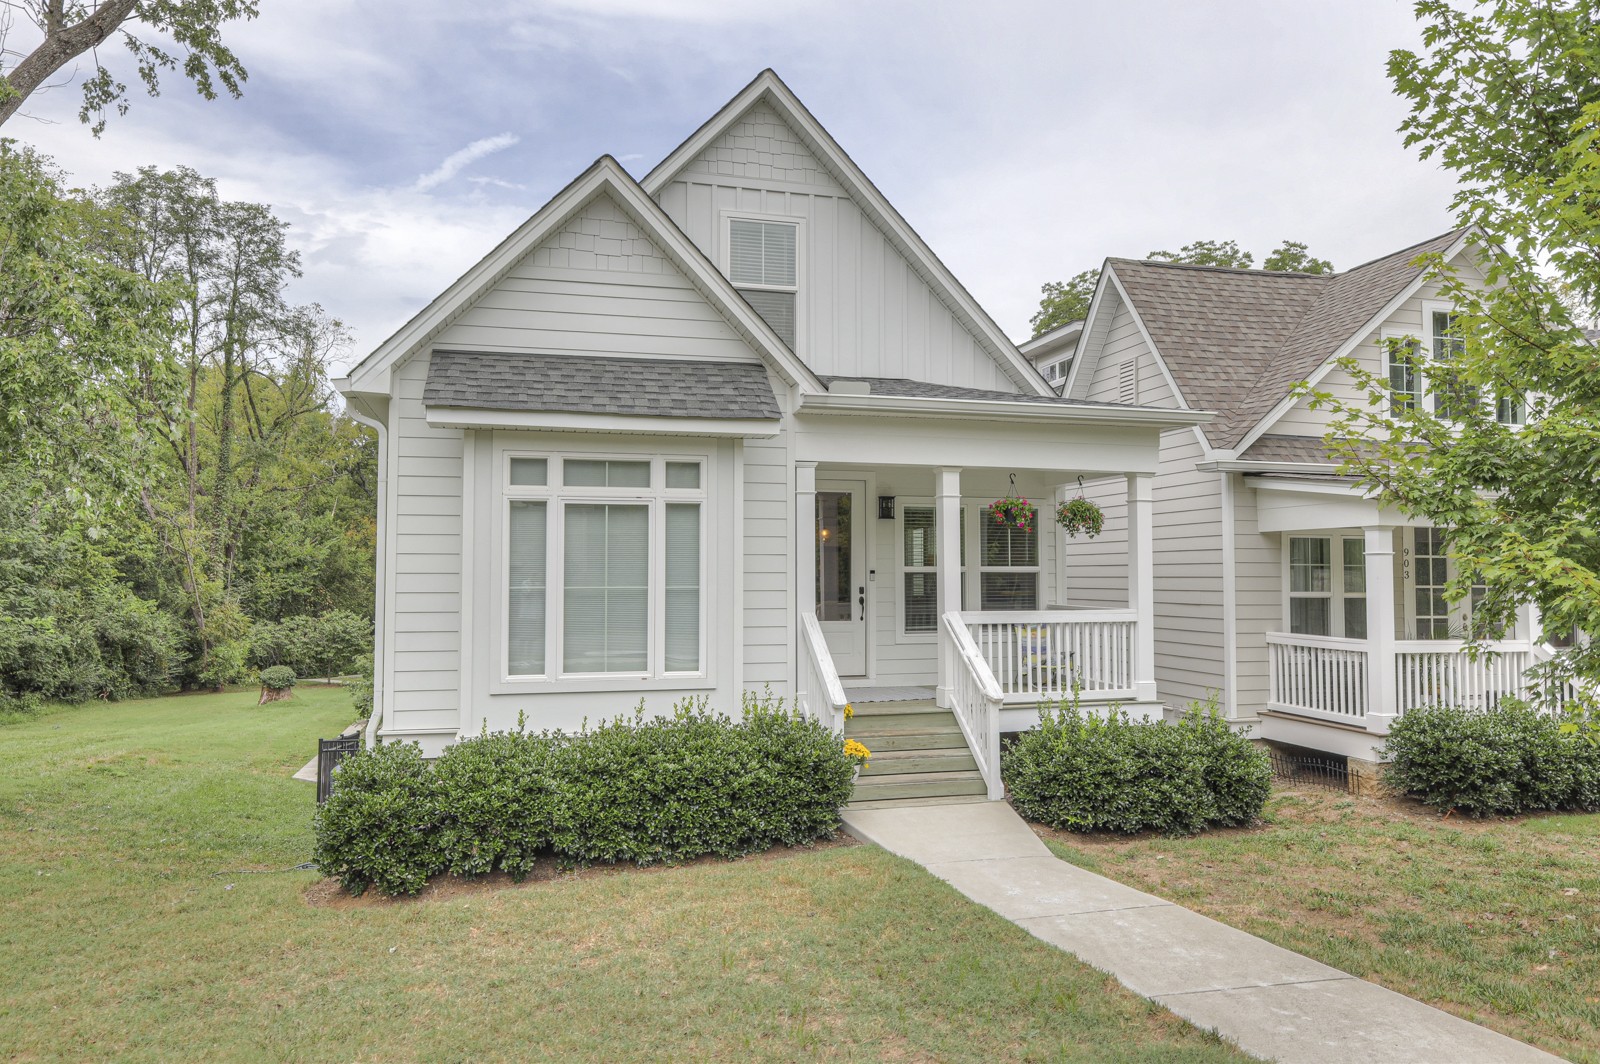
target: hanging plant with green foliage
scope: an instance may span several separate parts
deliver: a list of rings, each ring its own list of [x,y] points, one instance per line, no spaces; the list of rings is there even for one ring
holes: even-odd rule
[[[1089,538],[1093,538],[1103,531],[1104,515],[1101,507],[1079,494],[1072,499],[1059,505],[1056,512],[1057,523],[1071,536],[1075,537],[1082,532]]]
[[[997,524],[1027,532],[1033,532],[1036,510],[1027,498],[1009,495],[990,504],[987,509],[988,516]]]

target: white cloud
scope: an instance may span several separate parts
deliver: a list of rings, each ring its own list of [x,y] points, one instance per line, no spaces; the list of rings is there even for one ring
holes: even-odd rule
[[[514,134],[507,132],[474,141],[465,147],[447,156],[437,168],[420,176],[412,186],[415,191],[427,191],[435,188],[453,178],[465,168],[478,160],[517,144],[521,139]]]

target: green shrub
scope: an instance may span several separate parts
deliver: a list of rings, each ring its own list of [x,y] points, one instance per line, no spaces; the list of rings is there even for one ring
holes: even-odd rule
[[[342,763],[333,795],[317,817],[317,864],[356,894],[372,885],[384,893],[414,893],[437,871],[473,876],[501,870],[520,880],[545,855],[567,863],[628,862],[643,864],[684,860],[709,854],[732,857],[784,844],[796,846],[836,832],[840,808],[850,799],[856,760],[845,754],[840,739],[817,722],[802,720],[770,696],[747,696],[741,720],[709,712],[703,699],[682,702],[670,717],[646,719],[642,712],[573,734],[488,733],[456,743],[429,769],[412,747],[385,747]]]
[[[441,818],[437,842],[445,870],[458,875],[478,876],[502,869],[518,882],[525,878],[538,858],[549,851],[558,792],[557,780],[551,773],[552,758],[564,739],[555,733],[527,734],[519,730],[513,733],[489,733],[453,745],[435,762],[434,773]]]
[[[1074,702],[1064,702],[1053,710],[1042,710],[1040,727],[1019,736],[1002,755],[1002,771],[1018,813],[1029,819],[1065,830],[1131,833],[1154,829],[1171,834],[1191,834],[1210,826],[1249,824],[1258,817],[1270,790],[1270,762],[1244,735],[1233,733],[1212,707],[1194,705],[1178,724],[1137,721],[1115,708],[1103,718],[1082,712]]]
[[[296,685],[297,677],[294,671],[290,667],[280,665],[262,669],[259,675],[259,682],[262,687],[275,691],[285,691]]]
[[[277,621],[257,622],[250,631],[249,658],[256,666],[286,665],[302,676],[321,676],[329,678],[354,670],[364,672],[370,670],[373,641],[371,619],[343,610],[330,610],[322,614],[293,616]]]
[[[363,719],[369,718],[373,711],[375,692],[374,679],[370,674],[352,681],[349,686],[353,704],[358,716]]]
[[[358,896],[371,887],[387,895],[416,894],[445,864],[439,841],[440,814],[435,777],[416,744],[387,744],[345,757],[337,768],[334,790],[314,816],[315,847],[314,860],[323,874],[337,877],[346,891]]]
[[[1387,782],[1437,809],[1452,810],[1474,817],[1516,814],[1535,810],[1600,808],[1600,752],[1582,736],[1563,736],[1560,720],[1515,699],[1505,699],[1492,710],[1478,711],[1448,706],[1423,707],[1407,711],[1393,723],[1385,748]]]

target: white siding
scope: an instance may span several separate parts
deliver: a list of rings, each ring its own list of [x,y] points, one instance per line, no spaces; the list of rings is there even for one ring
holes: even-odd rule
[[[1127,535],[1127,482],[1124,476],[1085,481],[1083,496],[1101,507],[1105,519],[1102,533],[1095,538],[1069,537],[1059,530],[1053,538],[1061,541],[1066,605],[1075,608],[1127,608],[1129,601]],[[1067,499],[1075,496],[1079,491],[1075,485],[1067,490]],[[1161,534],[1158,522],[1155,533]]]
[[[602,195],[525,257],[504,278],[441,333],[435,347],[490,351],[531,351],[637,357],[703,358],[724,361],[755,361],[759,358],[610,198]]]
[[[794,488],[786,417],[784,432],[771,440],[747,439],[743,446],[743,600],[741,607],[743,630],[743,682],[746,689],[759,690],[769,683],[776,694],[790,694],[792,649],[795,645],[794,565],[791,538],[794,508]],[[783,405],[788,408],[786,388],[774,375],[772,384]]]
[[[774,110],[759,103],[659,193],[662,208],[714,262],[721,266],[726,214],[744,212],[795,219],[801,227],[797,354],[819,374],[894,377],[1013,392],[1020,387],[941,300],[925,278],[865,215]]]
[[[1180,406],[1154,354],[1147,344],[1130,308],[1125,304],[1119,306],[1104,331],[1104,341],[1092,363],[1093,373],[1086,385],[1082,381],[1074,391],[1078,397],[1101,402],[1127,402],[1166,407]],[[1134,387],[1131,396],[1127,390],[1127,379],[1131,369]]]
[[[385,725],[391,730],[432,729],[454,730],[459,720],[462,526],[462,431],[428,427],[421,400],[429,359],[423,353],[400,365],[395,375],[395,397],[391,406],[395,554],[388,603],[394,616],[393,679],[389,691],[391,714]]]
[[[1160,470],[1155,481],[1155,518],[1154,591],[1157,681],[1159,695],[1176,710],[1222,690],[1224,686],[1222,531],[1219,474],[1194,469],[1203,456],[1193,430],[1180,430],[1163,435]]]
[[[1266,704],[1268,679],[1265,635],[1269,632],[1284,630],[1282,595],[1282,566],[1281,539],[1278,535],[1258,532],[1257,494],[1240,474],[1229,474],[1235,477],[1235,574],[1237,610],[1237,691],[1235,700],[1239,717],[1255,717]]]

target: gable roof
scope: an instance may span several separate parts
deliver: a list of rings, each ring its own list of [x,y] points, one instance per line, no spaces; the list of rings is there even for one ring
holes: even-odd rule
[[[1292,384],[1309,378],[1347,343],[1364,334],[1396,299],[1421,280],[1423,271],[1413,261],[1423,254],[1448,252],[1468,231],[1454,230],[1337,274],[1321,275],[1197,266],[1145,260],[1107,259],[1106,269],[1126,295],[1187,406],[1214,411],[1218,417],[1203,429],[1213,447],[1238,447],[1287,397]]]
[[[765,368],[761,363],[495,352],[438,351],[431,358],[423,397],[424,405],[458,408],[637,415],[659,417],[776,420],[782,416]]]
[[[1047,396],[1054,391],[1034,366],[1004,334],[973,297],[771,68],[764,70],[645,176],[640,185],[654,197],[754,106],[763,102],[775,110],[871,221],[1014,382],[1026,392]]]
[[[650,238],[663,254],[762,359],[788,382],[821,391],[822,385],[719,271],[612,156],[607,155],[600,158],[351,370],[341,385],[342,392],[387,394],[390,368],[428,342],[504,278],[530,252],[600,196],[609,196]]]

